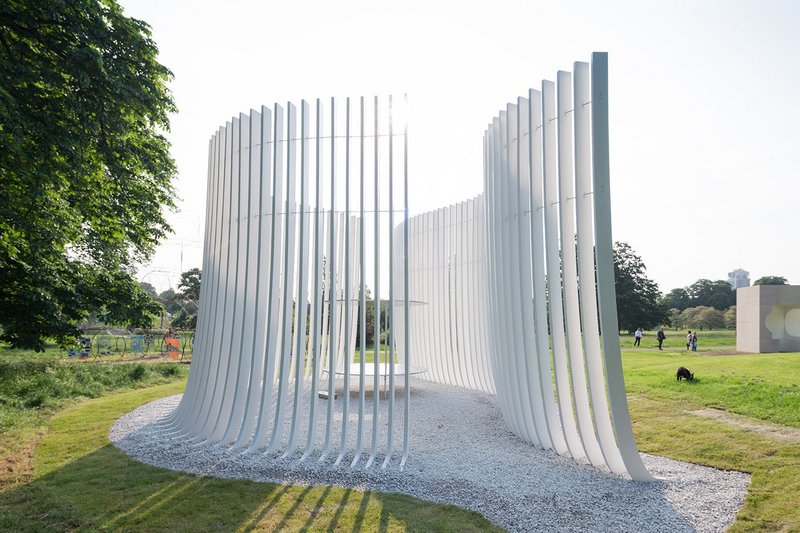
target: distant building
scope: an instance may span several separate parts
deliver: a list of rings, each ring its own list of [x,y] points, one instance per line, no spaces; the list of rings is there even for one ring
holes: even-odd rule
[[[749,287],[750,283],[749,272],[745,271],[741,269],[737,269],[733,271],[728,273],[728,280],[733,290],[743,287]]]

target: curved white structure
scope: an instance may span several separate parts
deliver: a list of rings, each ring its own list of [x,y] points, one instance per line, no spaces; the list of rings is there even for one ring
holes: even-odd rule
[[[623,382],[615,299],[609,197],[607,71],[606,54],[593,54],[592,63],[574,63],[574,73],[559,72],[555,83],[548,81],[499,112],[489,126],[484,137],[485,193],[476,199],[410,219],[411,299],[430,302],[424,309],[411,308],[412,352],[415,362],[427,368],[426,379],[495,393],[507,424],[513,432],[530,443],[600,465],[638,480],[652,479],[643,466],[633,438]]]
[[[574,73],[559,72],[556,83],[547,81],[505,108],[491,121],[484,138],[485,192],[473,199],[408,219],[406,133],[392,123],[393,99],[338,103],[332,98],[327,112],[318,100],[313,114],[306,103],[262,109],[233,119],[212,138],[209,154],[209,182],[203,288],[195,359],[183,400],[174,415],[162,424],[162,434],[256,452],[354,465],[405,463],[409,454],[410,375],[419,371],[424,379],[495,393],[509,429],[528,442],[643,480],[651,480],[637,452],[628,413],[620,357],[613,275],[608,155],[607,57],[595,52],[591,63],[575,63]],[[368,339],[365,313],[380,309],[382,295],[389,349],[379,350],[380,327]]]

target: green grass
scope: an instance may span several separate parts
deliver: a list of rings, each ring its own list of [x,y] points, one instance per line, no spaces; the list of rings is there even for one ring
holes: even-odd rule
[[[698,342],[698,352],[703,352],[714,351],[722,349],[735,350],[736,344],[736,337],[735,330],[697,330]],[[681,349],[685,350],[686,337],[688,330],[665,329],[666,339],[663,346],[673,349]],[[640,348],[643,349],[652,349],[657,347],[656,335],[657,331],[645,331]],[[621,333],[620,336],[620,343],[623,349],[628,348],[633,348],[634,338],[634,334]]]
[[[730,531],[800,531],[800,442],[782,440],[731,424],[687,413],[707,406],[747,416],[749,421],[763,421],[789,427],[800,428],[800,354],[706,355],[676,351],[627,351],[623,353],[626,385],[635,435],[641,451],[714,467],[751,473],[752,478],[744,504]],[[675,370],[683,365],[696,373],[694,382],[676,381]]]
[[[652,400],[646,397],[629,396],[629,402],[636,438],[640,451],[722,469],[748,472],[752,476],[745,500],[730,531],[800,531],[800,510],[796,504],[800,499],[800,444],[790,444],[721,422],[687,414],[686,411],[697,406],[683,402]]]
[[[626,387],[629,393],[647,396],[652,399],[688,402],[697,406],[717,408],[775,423],[800,428],[800,354],[759,354],[711,356],[682,351],[665,350],[652,352],[625,352],[624,357]],[[676,381],[676,369],[683,365],[696,375],[694,381]]]
[[[56,360],[35,360],[31,361],[17,360],[7,361],[0,359],[0,434],[12,428],[30,426],[72,401],[82,398],[95,398],[116,390],[141,387],[173,381],[188,375],[187,366],[161,363],[155,364],[136,363],[120,364],[99,364],[91,361],[75,362],[64,362]]]
[[[108,428],[119,416],[152,399],[181,391],[183,384],[170,384],[139,391],[128,392],[85,402],[65,410],[53,417],[33,459],[33,471],[29,480],[0,493],[0,506],[6,510],[0,518],[0,530],[28,531],[70,529],[128,531],[197,531],[274,530],[395,531],[500,531],[477,513],[446,505],[433,504],[402,495],[328,487],[296,487],[236,480],[225,480],[177,473],[145,465],[131,459],[108,442]]]
[[[107,430],[117,417],[152,399],[181,391],[184,381],[124,392],[76,403],[75,396],[53,400],[51,407],[30,409],[39,412],[58,412],[41,425],[42,417],[0,432],[0,450],[5,458],[0,478],[0,530],[33,531],[56,529],[144,531],[177,530],[399,530],[446,531],[490,530],[492,526],[480,515],[451,506],[443,506],[400,495],[327,487],[293,487],[200,477],[166,471],[131,460],[108,443]],[[752,482],[731,531],[800,531],[800,441],[785,440],[736,425],[691,414],[694,410],[711,407],[747,417],[749,421],[800,429],[800,354],[719,355],[709,346],[706,352],[688,352],[684,349],[623,351],[626,386],[636,439],[641,451],[699,464],[752,473]],[[694,382],[675,381],[676,367],[684,366],[696,373]],[[70,364],[77,369],[128,365]],[[80,378],[65,379],[75,392],[80,390]],[[118,377],[121,388],[136,386],[123,377]],[[21,389],[2,388],[5,399]],[[25,371],[17,366],[15,383]],[[5,411],[10,403],[0,405]]]
[[[388,345],[384,344],[381,344],[379,350],[379,361],[382,363],[388,362],[390,358],[389,355]],[[373,344],[365,346],[365,363],[374,363],[374,357],[375,353]],[[355,363],[361,363],[361,356],[360,349],[356,348],[352,361]]]
[[[145,355],[149,356],[160,355],[165,351],[163,332],[154,332],[151,336],[151,342],[145,345],[146,353],[132,353],[132,342],[129,335],[88,334],[85,336],[92,339],[92,346],[88,358],[83,359],[106,361],[134,360]],[[77,356],[68,357],[68,350],[48,341],[43,352],[36,352],[32,350],[14,349],[5,344],[0,343],[0,360],[9,361],[40,361],[63,360],[73,361],[82,360]],[[192,332],[188,331],[180,332],[179,349],[183,356],[182,362],[191,361],[191,338]]]
[[[50,361],[66,359],[66,351],[51,343],[47,343],[44,352],[36,352],[33,350],[17,349],[13,349],[4,344],[0,344],[0,361],[10,362],[17,361],[23,361],[27,362],[34,361]]]

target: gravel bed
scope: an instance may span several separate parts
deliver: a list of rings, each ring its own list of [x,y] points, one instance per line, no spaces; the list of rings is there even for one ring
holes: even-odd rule
[[[723,531],[733,523],[735,514],[742,504],[750,478],[748,474],[719,470],[645,454],[641,454],[649,471],[661,480],[653,483],[634,482],[601,469],[533,447],[515,436],[505,426],[493,395],[417,380],[412,383],[411,453],[404,469],[397,467],[397,444],[392,461],[386,469],[379,468],[385,455],[385,426],[381,431],[383,445],[379,448],[375,465],[365,470],[366,453],[353,469],[349,466],[354,453],[348,452],[340,465],[332,465],[338,453],[337,445],[328,459],[318,463],[319,452],[313,452],[303,463],[298,462],[307,435],[299,435],[300,450],[282,460],[278,454],[243,454],[238,450],[202,444],[196,445],[165,435],[158,422],[173,411],[180,401],[180,395],[153,401],[120,418],[110,430],[110,440],[131,457],[158,467],[210,476],[299,485],[329,485],[407,494],[426,500],[452,504],[482,513],[492,522],[510,531],[672,531]],[[365,443],[371,443],[371,401],[365,413]],[[319,417],[316,451],[321,449],[325,415]],[[402,410],[396,408],[395,426],[402,426]],[[318,412],[326,412],[328,400],[319,400]],[[394,429],[395,443],[402,442],[401,433]],[[342,399],[340,393],[333,406],[338,409]],[[351,429],[349,450],[355,447]],[[386,402],[381,398],[380,407],[384,415]],[[338,445],[339,434],[332,440]]]

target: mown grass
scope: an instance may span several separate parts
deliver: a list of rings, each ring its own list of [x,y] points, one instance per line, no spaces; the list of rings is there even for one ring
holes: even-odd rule
[[[685,412],[697,406],[683,402],[655,400],[646,397],[628,396],[637,441],[640,451],[722,469],[749,472],[752,477],[745,500],[730,531],[800,531],[800,510],[796,504],[800,499],[800,444],[783,442],[751,431],[721,422],[691,415]]]
[[[626,387],[629,393],[659,400],[686,402],[699,407],[712,407],[774,423],[800,428],[800,354],[751,354],[716,356],[709,356],[691,352],[666,350],[646,353],[640,352],[624,352],[624,360]],[[676,381],[676,369],[681,366],[688,368],[696,377],[693,381]]]
[[[477,513],[450,506],[434,504],[402,495],[329,487],[303,487],[210,478],[173,472],[145,465],[131,459],[108,442],[108,428],[118,417],[141,404],[161,396],[180,392],[183,384],[170,384],[139,391],[128,392],[85,402],[67,409],[53,417],[33,459],[30,480],[0,494],[0,505],[7,510],[0,519],[0,529],[16,531],[50,529],[134,531],[234,531],[239,530],[278,531],[320,530],[347,531],[500,531]]]
[[[791,438],[783,440],[729,423],[693,415],[691,411],[711,407],[748,416],[752,422],[765,421],[789,427],[800,427],[800,354],[761,354],[720,356],[674,351],[655,351],[646,352],[630,351],[623,352],[626,386],[636,439],[641,451],[717,468],[749,472],[752,477],[744,505],[737,515],[731,531],[799,531],[800,524],[800,442]],[[695,372],[695,381],[676,381],[675,372],[678,366],[685,366]]]
[[[118,390],[135,389],[171,382],[183,381],[188,371],[187,367],[173,364],[100,364],[88,361],[67,361],[53,348],[42,353],[5,349],[0,358],[0,492],[5,496],[17,489],[23,489],[31,479],[31,462],[38,440],[45,434],[47,421],[57,412],[83,399],[98,397]],[[49,521],[30,524],[22,529],[43,530]],[[41,516],[49,516],[49,500],[42,502],[37,501],[36,505],[43,505]],[[2,521],[6,520],[6,506],[0,503]],[[0,530],[13,530],[18,529],[0,526]]]
[[[380,344],[379,353],[379,363],[387,363],[390,359],[388,345],[384,344]],[[374,344],[365,346],[365,363],[374,363],[375,357],[375,353]],[[361,363],[361,354],[360,349],[356,348],[355,352],[354,352],[352,361],[355,363]]]
[[[705,352],[723,349],[735,350],[736,344],[736,330],[697,330],[698,342],[698,352]],[[665,329],[666,339],[663,348],[680,349],[686,350],[686,337],[688,330]],[[656,338],[657,330],[645,332],[639,349],[651,349],[656,348],[658,344]],[[633,344],[635,338],[633,333],[622,333],[620,336],[620,343],[622,348],[634,348]]]
[[[290,487],[230,480],[220,480],[164,471],[135,462],[109,444],[106,431],[118,416],[151,399],[181,391],[182,382],[120,393],[70,406],[48,420],[49,429],[37,425],[11,429],[16,443],[0,477],[0,530],[31,531],[58,529],[143,531],[170,530],[381,530],[463,531],[492,529],[482,516],[453,507],[437,505],[405,496],[327,487]],[[750,421],[766,421],[788,427],[800,428],[800,354],[713,355],[675,350],[624,350],[623,355],[626,383],[635,435],[641,451],[710,466],[752,473],[752,482],[731,531],[800,531],[800,442],[795,438],[781,439],[736,425],[691,414],[695,410],[712,407],[748,417]],[[696,373],[694,382],[676,381],[675,370],[684,365]]]

